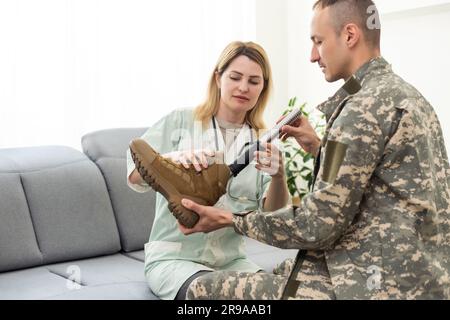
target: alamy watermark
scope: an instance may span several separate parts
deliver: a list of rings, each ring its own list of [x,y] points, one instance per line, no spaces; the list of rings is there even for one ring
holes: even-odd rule
[[[369,291],[378,290],[382,289],[381,288],[381,283],[382,279],[381,270],[378,266],[372,265],[367,269],[367,273],[372,275],[367,279],[367,287]]]
[[[367,10],[367,14],[369,14],[369,16],[367,20],[367,28],[370,30],[376,30],[374,29],[380,30],[381,28],[381,23],[378,10],[376,6],[374,5],[370,5]]]
[[[174,150],[185,150],[198,151],[202,150],[209,151],[219,151],[221,142],[224,138],[228,139],[235,139],[240,143],[233,143],[227,151],[225,147],[224,153],[227,154],[231,153],[236,156],[237,164],[247,164],[245,158],[238,158],[238,156],[244,153],[246,149],[258,140],[258,137],[260,137],[268,132],[268,130],[261,130],[257,131],[249,128],[243,128],[240,130],[250,130],[247,132],[243,132],[232,129],[225,129],[223,138],[221,132],[212,128],[204,128],[202,121],[195,121],[194,124],[193,131],[188,129],[180,128],[172,131],[170,134],[169,140]],[[224,162],[225,159],[216,158],[216,163]],[[279,161],[274,156],[273,165],[276,165]],[[261,146],[260,151],[264,151],[264,146]],[[245,141],[246,145],[242,145]]]
[[[77,290],[81,289],[81,269],[79,266],[75,265],[71,265],[67,267],[66,271],[69,275],[68,279],[67,280],[66,285],[69,290]]]

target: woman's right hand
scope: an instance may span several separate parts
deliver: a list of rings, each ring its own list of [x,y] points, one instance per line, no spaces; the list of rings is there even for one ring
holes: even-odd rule
[[[295,138],[299,145],[307,152],[311,154],[315,157],[317,156],[320,147],[321,141],[317,134],[310,123],[307,118],[303,116],[293,122],[290,126],[284,126],[281,131],[281,140],[284,141],[288,138],[291,137]],[[280,121],[284,118],[282,118],[278,121]]]
[[[200,173],[203,169],[208,169],[208,157],[214,157],[216,152],[209,150],[188,150],[186,151],[180,151],[172,152],[163,156],[170,159],[175,163],[183,165],[187,169],[189,169],[191,165]]]

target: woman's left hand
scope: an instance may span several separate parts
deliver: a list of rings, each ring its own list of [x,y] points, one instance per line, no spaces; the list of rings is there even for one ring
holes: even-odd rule
[[[254,153],[257,163],[255,167],[259,170],[265,172],[274,178],[284,178],[285,174],[283,159],[282,153],[273,144],[267,143],[264,145],[265,151],[257,151]]]

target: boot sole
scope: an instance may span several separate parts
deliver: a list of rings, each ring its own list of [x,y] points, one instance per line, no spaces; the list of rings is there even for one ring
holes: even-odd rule
[[[189,199],[201,204],[204,202],[200,199],[199,199],[181,194],[176,190],[170,182],[165,179],[156,171],[152,171],[146,170],[143,162],[151,161],[147,164],[150,165],[156,159],[158,154],[149,146],[149,151],[151,152],[150,159],[144,159],[143,155],[138,151],[138,147],[132,142],[130,145],[130,151],[133,160],[139,173],[145,182],[151,186],[154,190],[162,194],[168,202],[168,208],[179,222],[187,228],[193,228],[199,219],[198,214],[188,209],[181,205],[181,200],[185,198]]]

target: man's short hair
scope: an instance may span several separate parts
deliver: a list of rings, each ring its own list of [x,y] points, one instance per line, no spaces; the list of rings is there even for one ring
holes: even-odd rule
[[[372,0],[319,0],[314,4],[313,9],[319,8],[324,9],[330,7],[330,12],[333,22],[334,28],[337,34],[340,34],[345,25],[350,23],[354,23],[360,27],[368,44],[373,48],[380,48],[381,27],[377,8]]]

